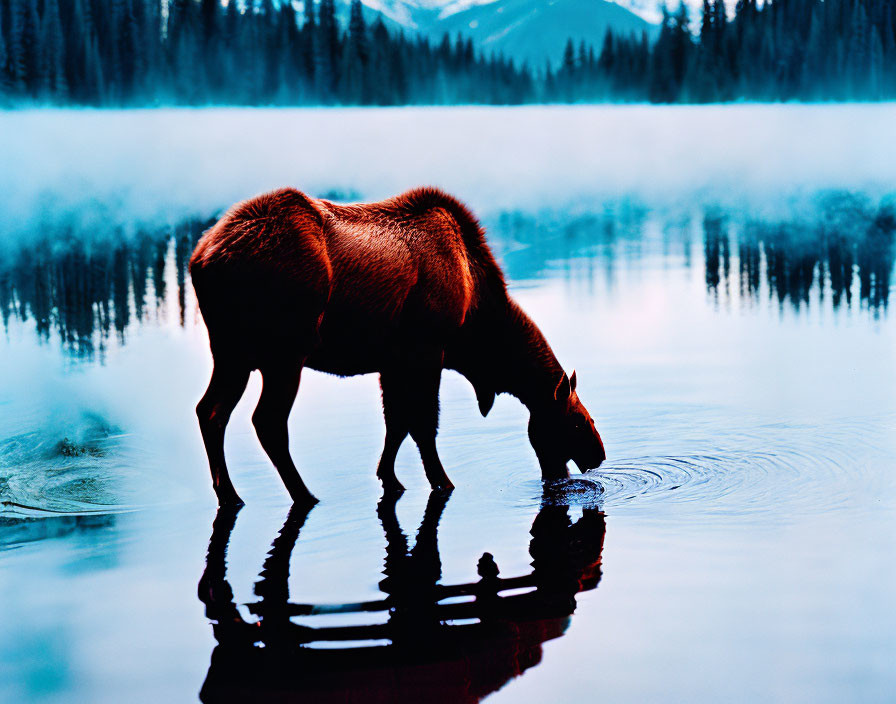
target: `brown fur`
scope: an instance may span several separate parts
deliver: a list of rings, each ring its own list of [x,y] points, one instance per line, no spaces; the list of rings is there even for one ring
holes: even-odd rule
[[[451,488],[435,449],[441,369],[453,367],[472,382],[483,414],[487,413],[496,393],[509,392],[519,397],[537,417],[556,416],[556,391],[566,378],[562,415],[585,411],[541,332],[508,295],[504,279],[474,215],[458,200],[434,188],[420,188],[376,204],[343,205],[309,197],[293,189],[282,189],[236,205],[202,237],[189,263],[199,305],[207,326],[215,369],[208,391],[197,408],[216,490],[222,503],[239,501],[229,479],[223,454],[223,433],[231,412],[243,391],[251,369],[262,371],[264,388],[253,419],[260,439],[295,500],[311,499],[289,456],[286,422],[304,366],[343,376],[375,372],[380,373],[387,433],[378,474],[388,487],[400,488],[394,473],[394,458],[408,432],[419,445],[427,475],[434,487]],[[565,473],[565,458],[552,458],[550,471],[533,437],[545,475]]]

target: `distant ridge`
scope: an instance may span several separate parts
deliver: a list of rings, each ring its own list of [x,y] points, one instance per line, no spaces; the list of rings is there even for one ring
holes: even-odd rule
[[[362,0],[369,9],[380,12],[389,24],[422,34],[438,42],[447,31],[454,39],[458,33],[471,38],[476,48],[488,52],[502,53],[520,63],[524,61],[539,68],[547,62],[556,67],[560,62],[564,46],[570,37],[577,43],[583,41],[599,49],[608,28],[619,34],[639,34],[646,31],[652,37],[659,28],[631,10],[607,0],[467,0]]]

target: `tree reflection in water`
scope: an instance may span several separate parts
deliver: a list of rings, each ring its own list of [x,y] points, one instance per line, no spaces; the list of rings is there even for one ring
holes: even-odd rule
[[[856,298],[862,306],[877,315],[886,311],[894,263],[894,234],[896,230],[896,210],[887,204],[875,208],[864,198],[836,192],[820,198],[817,215],[810,221],[761,221],[754,219],[738,222],[717,212],[708,212],[703,219],[704,254],[707,289],[718,298],[721,288],[727,291],[732,277],[732,258],[736,256],[737,291],[742,298],[758,301],[766,288],[770,297],[783,307],[787,304],[795,311],[803,310],[815,299],[821,303],[829,296],[833,309],[851,308]]]
[[[7,327],[11,319],[32,322],[39,340],[57,339],[69,355],[82,358],[102,357],[111,338],[123,344],[130,329],[154,318],[171,317],[183,324],[187,318],[187,264],[196,241],[213,220],[188,219],[173,227],[127,234],[115,229],[89,237],[73,227],[57,228],[53,236],[30,240],[7,250],[0,262],[0,316]],[[700,213],[706,287],[711,296],[755,302],[767,297],[800,313],[813,300],[851,309],[857,304],[876,315],[886,312],[893,270],[896,209],[886,202],[876,205],[863,197],[847,193],[830,193],[819,196],[804,218],[762,219],[743,213],[705,207]],[[557,216],[506,213],[487,223],[490,239],[500,253],[511,281],[557,276],[612,284],[618,265],[642,259],[650,250],[650,232],[662,231],[661,255],[680,248],[686,267],[692,262],[688,221],[633,206],[608,207],[597,212]]]
[[[56,337],[68,354],[82,358],[101,356],[113,335],[123,344],[130,328],[155,316],[168,295],[169,286],[174,285],[181,323],[185,320],[187,264],[195,242],[211,221],[187,220],[172,228],[139,231],[128,235],[116,230],[90,238],[72,228],[60,229],[53,237],[30,241],[6,253],[0,266],[0,314],[6,327],[11,319],[33,322],[37,336],[42,342]],[[169,281],[173,270],[175,281]]]

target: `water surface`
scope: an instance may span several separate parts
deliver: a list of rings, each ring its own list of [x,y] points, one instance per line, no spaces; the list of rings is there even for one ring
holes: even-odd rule
[[[308,371],[290,421],[292,451],[306,481],[322,502],[307,514],[293,510],[248,421],[260,389],[255,377],[228,430],[227,449],[234,481],[248,507],[217,515],[192,409],[211,373],[204,332],[189,284],[185,261],[210,215],[87,231],[79,220],[19,237],[0,266],[0,310],[5,328],[0,359],[0,590],[5,617],[0,634],[0,697],[14,701],[224,701],[250,692],[309,700],[575,701],[598,696],[609,701],[681,700],[886,701],[896,686],[895,660],[896,441],[896,333],[890,312],[896,221],[888,198],[854,191],[818,191],[793,210],[753,210],[697,201],[672,210],[649,207],[634,197],[592,201],[574,210],[517,207],[488,213],[484,222],[517,298],[541,326],[596,419],[610,458],[600,469],[544,487],[525,434],[526,412],[514,399],[501,396],[487,419],[480,418],[471,387],[453,372],[443,377],[440,452],[457,490],[449,497],[430,496],[413,444],[404,445],[396,467],[408,491],[397,503],[382,500],[373,474],[384,434],[375,377],[341,380]]]

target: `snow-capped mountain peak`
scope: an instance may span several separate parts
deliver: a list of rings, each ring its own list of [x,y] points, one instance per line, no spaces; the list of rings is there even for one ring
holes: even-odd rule
[[[623,33],[653,32],[655,28],[654,16],[660,16],[653,0],[494,0],[361,0],[367,7],[380,13],[398,26],[424,35],[437,42],[447,33],[453,38],[459,34],[471,38],[479,49],[488,52],[499,52],[520,62],[526,61],[531,65],[543,66],[547,62],[555,64],[560,60],[565,43],[571,38],[577,43],[583,41],[599,48],[608,29]]]

